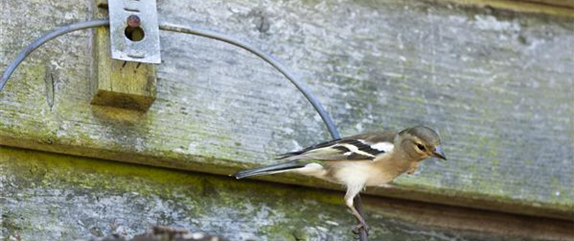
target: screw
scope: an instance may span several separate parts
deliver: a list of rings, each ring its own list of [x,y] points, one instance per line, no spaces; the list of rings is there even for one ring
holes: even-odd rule
[[[136,15],[130,15],[127,19],[127,25],[130,27],[135,28],[140,27],[141,21],[141,19]]]

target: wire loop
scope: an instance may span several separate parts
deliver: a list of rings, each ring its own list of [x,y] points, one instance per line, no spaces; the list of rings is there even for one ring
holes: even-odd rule
[[[210,31],[191,28],[189,27],[173,25],[166,23],[160,23],[159,29],[167,31],[196,35],[217,40],[231,44],[246,50],[256,55],[268,63],[284,75],[307,99],[321,117],[329,132],[333,139],[340,139],[340,135],[327,111],[323,107],[316,97],[312,93],[306,84],[279,62],[269,55],[250,45],[228,36]],[[25,48],[21,50],[12,63],[7,67],[0,80],[0,91],[2,91],[13,72],[28,55],[48,41],[62,35],[79,30],[109,25],[109,19],[96,19],[87,21],[70,24],[51,31],[37,39]],[[358,210],[361,210],[361,200],[359,195],[356,195],[354,203]],[[361,228],[360,241],[368,241],[366,231]]]

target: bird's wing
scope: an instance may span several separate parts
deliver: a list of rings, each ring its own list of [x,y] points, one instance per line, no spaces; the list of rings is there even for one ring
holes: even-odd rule
[[[342,160],[373,160],[379,155],[386,153],[391,152],[393,148],[393,140],[396,133],[392,132],[375,132],[371,133],[366,133],[326,142],[309,147],[299,151],[291,152],[280,155],[277,159],[288,160],[327,160],[331,161]]]

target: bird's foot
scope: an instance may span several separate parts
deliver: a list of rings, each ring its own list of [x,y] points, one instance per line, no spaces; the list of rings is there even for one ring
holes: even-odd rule
[[[362,222],[358,224],[352,229],[352,232],[355,234],[360,234],[361,229],[364,229],[367,234],[368,237],[369,231],[369,227],[366,223]]]

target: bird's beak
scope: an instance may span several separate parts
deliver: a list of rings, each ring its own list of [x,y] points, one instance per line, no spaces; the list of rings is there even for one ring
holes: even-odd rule
[[[447,160],[447,159],[443,151],[442,150],[441,146],[439,145],[440,146],[436,146],[434,151],[433,151],[431,155],[438,158],[445,160]]]

